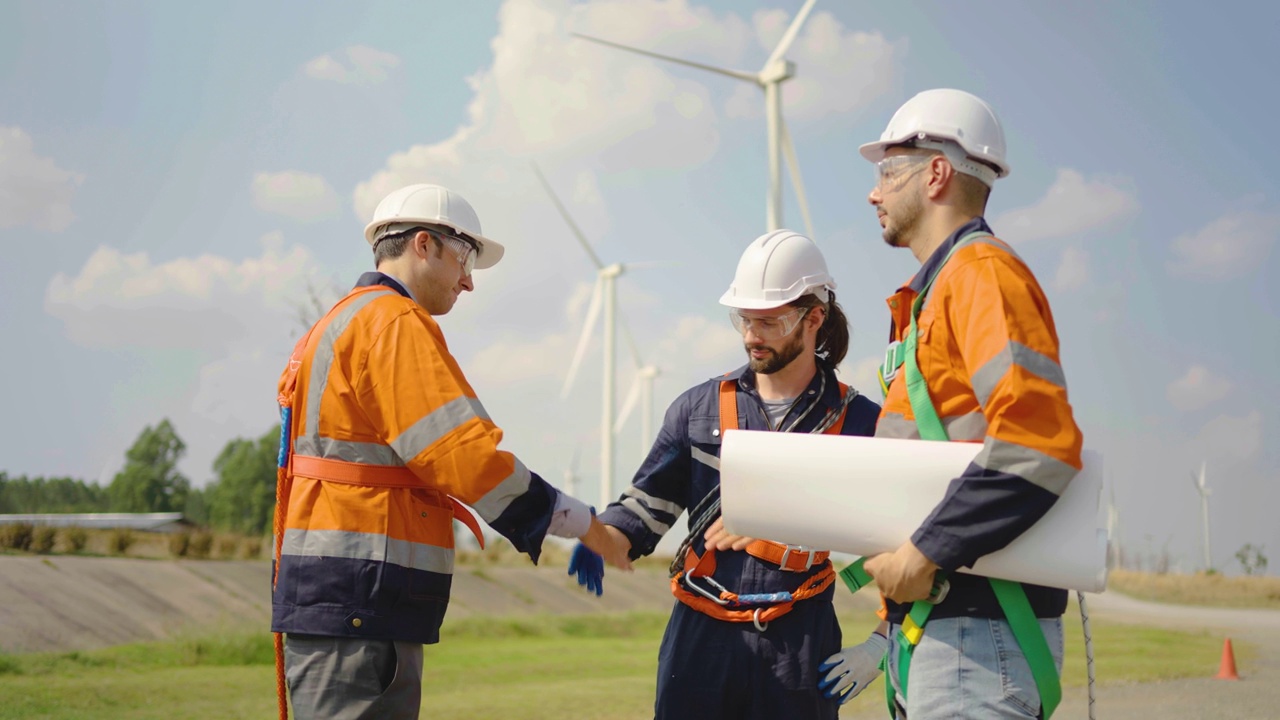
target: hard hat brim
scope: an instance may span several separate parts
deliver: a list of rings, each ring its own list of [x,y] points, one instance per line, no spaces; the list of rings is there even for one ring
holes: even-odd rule
[[[419,223],[425,226],[443,226],[474,240],[479,244],[479,250],[475,264],[475,269],[488,269],[497,264],[502,258],[505,252],[505,247],[498,242],[460,227],[450,222],[436,218],[414,218],[397,217],[395,223]],[[367,242],[372,246],[375,240],[376,232],[378,228],[388,224],[385,220],[367,224],[364,232]]]

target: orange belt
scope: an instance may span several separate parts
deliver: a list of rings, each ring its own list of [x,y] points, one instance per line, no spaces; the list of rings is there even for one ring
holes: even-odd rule
[[[483,534],[475,517],[460,501],[425,485],[423,481],[407,467],[399,466],[371,465],[309,456],[291,455],[290,460],[293,474],[329,482],[368,487],[407,488],[423,491],[431,495],[438,506],[451,508],[453,516],[470,529],[483,549],[485,544]]]

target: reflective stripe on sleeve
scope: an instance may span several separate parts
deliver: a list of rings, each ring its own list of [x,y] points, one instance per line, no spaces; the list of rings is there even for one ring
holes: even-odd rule
[[[512,502],[527,492],[531,481],[531,473],[518,458],[514,458],[514,468],[511,474],[488,492],[475,503],[469,503],[487,522],[491,522],[500,516]]]
[[[1047,356],[1021,343],[1010,340],[1006,347],[989,360],[971,376],[971,384],[980,405],[985,407],[997,383],[1016,365],[1058,387],[1066,389],[1066,379],[1060,364]]]
[[[404,461],[410,461],[449,433],[474,419],[488,420],[489,416],[477,399],[464,396],[460,396],[431,411],[408,428],[389,444]]]
[[[1079,471],[1074,467],[1034,449],[988,436],[982,449],[972,462],[986,470],[1016,475],[1053,494],[1060,496],[1068,484]]]

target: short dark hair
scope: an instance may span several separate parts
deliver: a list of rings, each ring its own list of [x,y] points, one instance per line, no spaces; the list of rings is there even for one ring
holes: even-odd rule
[[[976,177],[953,167],[955,171],[956,186],[961,201],[966,209],[977,215],[982,215],[985,211],[991,189],[988,185]],[[918,148],[913,139],[904,143],[889,147],[897,147],[911,150],[913,154],[946,156],[943,152],[934,148]],[[991,168],[994,172],[998,172],[997,168],[986,162],[968,155],[969,160]]]
[[[374,254],[375,268],[385,261],[393,260],[403,255],[413,237],[420,231],[428,233],[436,247],[436,254],[438,258],[443,250],[443,244],[437,232],[427,227],[415,227],[397,234],[384,236],[375,241],[372,249]]]

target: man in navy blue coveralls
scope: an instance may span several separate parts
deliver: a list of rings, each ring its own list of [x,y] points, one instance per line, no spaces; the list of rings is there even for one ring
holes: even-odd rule
[[[684,511],[689,511],[690,547],[698,556],[714,551],[715,571],[697,585],[717,594],[716,584],[737,595],[796,591],[821,572],[830,572],[830,560],[785,570],[746,551],[752,539],[727,534],[718,515],[721,382],[734,383],[739,429],[819,433],[842,420],[839,434],[873,436],[880,406],[850,388],[843,392],[834,369],[846,354],[848,323],[831,290],[836,286],[815,243],[795,232],[780,229],[758,238],[742,255],[733,284],[721,299],[744,340],[748,365],[688,389],[668,408],[661,431],[632,484],[599,518],[632,559],[650,554]],[[794,603],[789,612],[766,623],[718,618],[699,610],[681,596],[698,590],[681,588],[660,648],[655,716],[659,720],[836,719],[839,705],[819,691],[819,664],[841,649],[842,638],[832,603],[834,585],[827,585],[820,593]],[[778,491],[785,493],[788,477],[777,477]]]

